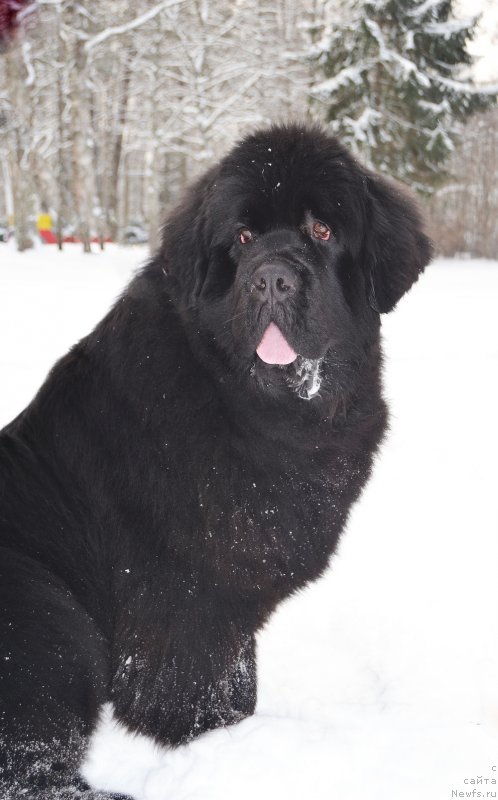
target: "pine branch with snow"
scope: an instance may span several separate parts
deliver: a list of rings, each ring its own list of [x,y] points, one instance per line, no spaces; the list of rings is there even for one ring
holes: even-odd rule
[[[358,0],[325,31],[320,43],[314,45],[312,57],[323,79],[315,82],[312,93],[331,129],[350,145],[354,151],[374,167],[410,183],[422,191],[430,191],[444,179],[444,164],[454,149],[462,122],[474,113],[486,110],[496,101],[498,87],[476,87],[470,76],[471,56],[467,48],[474,35],[478,18],[456,19],[453,14],[454,0]]]

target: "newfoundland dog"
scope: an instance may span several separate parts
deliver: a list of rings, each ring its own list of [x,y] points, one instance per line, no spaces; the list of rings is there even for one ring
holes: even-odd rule
[[[236,722],[253,712],[256,699],[255,634],[281,600],[324,572],[355,500],[365,484],[386,426],[386,408],[381,393],[380,313],[390,311],[430,260],[432,250],[416,206],[403,190],[361,166],[337,141],[317,128],[279,125],[247,137],[191,187],[165,224],[161,249],[131,283],[101,323],[56,364],[33,401],[0,435],[0,798],[111,797],[89,789],[78,777],[78,768],[102,704],[111,700],[117,718],[131,730],[152,736],[162,746],[184,743],[206,730]]]

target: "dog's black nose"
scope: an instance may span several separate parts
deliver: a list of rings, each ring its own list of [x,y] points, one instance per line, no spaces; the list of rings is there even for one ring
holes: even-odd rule
[[[261,301],[272,299],[277,300],[285,300],[287,296],[292,294],[297,290],[298,277],[297,273],[289,266],[283,263],[269,263],[264,264],[257,268],[253,274],[250,289],[252,293],[257,293]]]

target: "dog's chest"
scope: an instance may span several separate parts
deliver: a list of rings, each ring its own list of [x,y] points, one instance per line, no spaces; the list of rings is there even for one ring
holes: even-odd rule
[[[246,586],[279,586],[287,592],[316,577],[325,567],[344,525],[349,508],[366,479],[357,465],[344,460],[340,463],[330,463],[327,470],[311,467],[305,476],[299,468],[285,466],[273,469],[262,469],[260,465],[232,462],[230,470],[213,469],[199,485],[199,534],[204,541],[203,548],[210,561],[225,576]]]

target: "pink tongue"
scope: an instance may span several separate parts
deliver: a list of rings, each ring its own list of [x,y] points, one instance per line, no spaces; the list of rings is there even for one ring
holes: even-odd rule
[[[258,355],[265,363],[272,364],[281,364],[279,365],[289,364],[295,360],[297,354],[288,343],[279,329],[272,321],[264,332],[261,342],[256,351]]]

